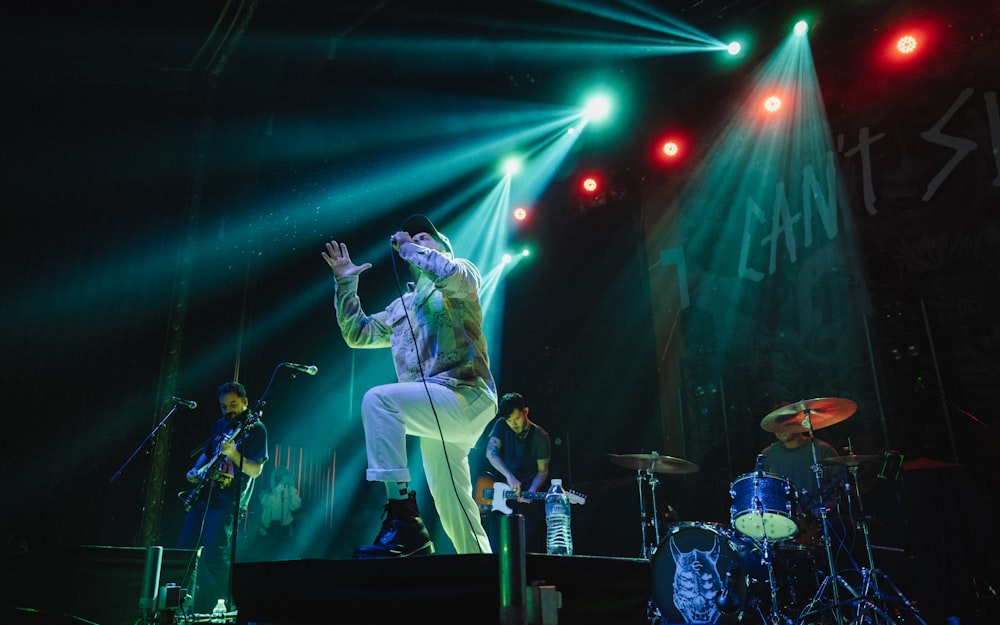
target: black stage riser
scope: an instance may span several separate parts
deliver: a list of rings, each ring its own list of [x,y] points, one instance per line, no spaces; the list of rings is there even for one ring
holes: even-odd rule
[[[388,560],[308,560],[235,564],[232,590],[238,610],[237,623],[244,625],[338,625],[394,623],[500,623],[499,562],[497,555],[440,555]],[[528,553],[525,566],[527,583],[552,586],[562,595],[562,608],[557,612],[560,625],[601,623],[605,625],[646,623],[650,588],[650,566],[647,560],[588,556],[553,556]]]
[[[0,587],[0,605],[4,610],[1,622],[31,625],[65,625],[80,623],[96,623],[100,625],[133,625],[141,614],[140,605],[148,549],[142,548],[102,546],[81,546],[75,548],[1,554],[0,561],[3,575]],[[160,564],[160,587],[171,583],[180,585],[195,554],[194,550],[164,549]]]

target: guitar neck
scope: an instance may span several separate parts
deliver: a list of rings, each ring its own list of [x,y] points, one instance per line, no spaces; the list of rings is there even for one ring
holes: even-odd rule
[[[522,492],[519,496],[514,494],[512,490],[502,489],[499,491],[505,499],[515,499],[519,498],[531,501],[542,501],[546,498],[547,492],[543,491],[538,492],[532,491],[526,492]],[[585,502],[586,496],[574,491],[566,491],[571,503],[577,504],[581,504]],[[481,490],[483,500],[490,500],[494,499],[496,488],[485,488]]]

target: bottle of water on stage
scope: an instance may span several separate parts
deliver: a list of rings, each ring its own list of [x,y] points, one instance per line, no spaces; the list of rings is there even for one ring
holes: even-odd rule
[[[573,555],[573,544],[571,532],[571,509],[569,497],[563,488],[561,479],[551,479],[551,484],[545,498],[546,536],[546,549],[548,554],[563,555]]]
[[[219,599],[212,611],[211,622],[214,623],[225,623],[227,618],[227,608],[224,599]]]

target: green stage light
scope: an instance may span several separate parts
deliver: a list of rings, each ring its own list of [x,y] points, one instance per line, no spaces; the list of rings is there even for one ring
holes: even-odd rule
[[[515,175],[521,171],[522,165],[521,160],[517,157],[510,157],[505,160],[503,165],[504,169],[506,175],[511,176]]]
[[[606,119],[609,115],[611,111],[612,105],[610,98],[604,94],[599,94],[589,98],[586,102],[585,107],[585,114],[588,119],[595,121],[600,121]]]

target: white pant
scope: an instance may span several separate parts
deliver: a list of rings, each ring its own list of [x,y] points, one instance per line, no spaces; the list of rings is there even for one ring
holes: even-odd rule
[[[491,553],[490,543],[480,520],[479,510],[472,496],[472,486],[468,455],[484,429],[496,414],[497,407],[494,399],[485,391],[464,387],[457,391],[443,385],[432,383],[408,382],[376,386],[366,392],[362,404],[362,416],[365,434],[368,465],[366,476],[369,481],[410,482],[405,435],[419,436],[426,480],[444,530],[451,540],[457,553]]]

